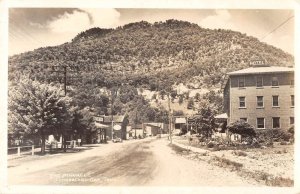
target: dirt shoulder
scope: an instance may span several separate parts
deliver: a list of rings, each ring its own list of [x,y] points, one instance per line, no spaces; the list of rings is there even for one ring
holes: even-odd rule
[[[233,170],[237,171],[240,176],[245,177],[253,178],[257,181],[265,184],[269,186],[293,186],[294,180],[294,145],[276,145],[272,148],[256,148],[241,150],[229,150],[213,151],[206,148],[207,152],[204,154],[210,157],[204,157],[203,158],[203,153],[188,152],[185,157],[192,159],[204,160],[209,163]],[[188,140],[180,138],[175,138],[175,142],[181,147],[185,149],[181,152],[187,152],[186,148],[190,148],[187,146],[189,145]]]

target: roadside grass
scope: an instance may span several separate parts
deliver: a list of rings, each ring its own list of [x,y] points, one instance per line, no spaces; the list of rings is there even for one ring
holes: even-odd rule
[[[208,148],[211,152],[210,157],[203,157],[202,155],[191,152],[185,149],[178,146],[172,145],[172,149],[181,154],[187,158],[205,161],[213,165],[228,169],[232,171],[236,171],[238,175],[246,178],[250,178],[256,180],[256,181],[268,186],[285,187],[292,187],[294,184],[294,180],[289,176],[278,174],[280,173],[273,173],[273,171],[266,171],[260,167],[256,168],[254,159],[260,164],[266,165],[266,167],[273,164],[276,168],[279,162],[285,161],[287,166],[283,166],[281,170],[282,171],[290,170],[290,166],[293,160],[289,159],[293,155],[294,149],[294,145],[288,145],[276,144],[272,147],[256,148],[236,149],[232,149],[226,150],[222,149]],[[176,140],[184,145],[188,145],[193,146],[186,141],[185,142],[181,139],[180,141]],[[207,146],[200,146],[199,143],[196,147],[204,148]],[[252,166],[249,169],[249,165]]]
[[[237,150],[235,150],[231,152],[233,153],[231,154],[238,156],[243,156],[244,157],[248,155],[246,152]]]
[[[188,155],[191,151],[187,149],[183,148],[173,144],[169,144],[169,145],[172,149],[173,150],[178,154],[184,155]]]
[[[222,167],[229,168],[233,170],[240,170],[243,166],[243,164],[241,163],[237,163],[239,162],[232,161],[228,159],[216,156],[215,155],[212,159],[212,161],[218,161],[215,164]]]

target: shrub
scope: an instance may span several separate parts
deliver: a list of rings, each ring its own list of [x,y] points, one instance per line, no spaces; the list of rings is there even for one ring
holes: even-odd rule
[[[207,145],[208,148],[213,148],[215,145],[215,143],[213,142],[209,142]]]
[[[272,143],[273,141],[278,142],[288,141],[293,139],[293,134],[286,130],[280,129],[267,129],[265,130],[258,130],[256,131],[258,142],[263,144],[266,145],[272,145]]]
[[[294,134],[294,125],[292,125],[288,130],[288,132],[292,134],[293,136]]]
[[[272,138],[272,134],[271,130],[267,129],[263,130],[256,130],[256,132],[257,142],[264,145],[268,146],[273,145]]]
[[[281,140],[280,145],[286,145],[289,144],[285,141],[282,141]]]
[[[272,129],[271,131],[273,138],[274,141],[289,141],[293,136],[294,135],[287,130],[281,129]]]
[[[220,151],[221,150],[219,146],[220,145],[214,145],[213,147],[213,151]]]
[[[232,152],[233,154],[239,156],[243,156],[244,157],[248,155],[246,152],[240,151],[235,150],[235,151]]]
[[[227,127],[228,132],[232,134],[239,134],[243,137],[249,137],[251,139],[256,136],[256,134],[254,126],[251,125],[244,121],[236,121],[236,122],[229,124]]]

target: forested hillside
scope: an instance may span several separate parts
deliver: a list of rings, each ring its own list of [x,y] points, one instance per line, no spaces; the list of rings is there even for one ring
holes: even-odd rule
[[[170,99],[175,115],[184,115],[186,110],[197,112],[207,110],[214,115],[222,112],[222,97],[219,89],[227,72],[247,67],[251,58],[262,58],[272,65],[285,66],[293,65],[293,57],[279,49],[261,42],[257,39],[238,32],[227,30],[213,30],[201,28],[197,25],[182,21],[168,20],[169,21],[151,24],[144,21],[130,24],[114,29],[106,29],[94,28],[80,33],[71,41],[58,46],[41,48],[29,52],[9,57],[9,111],[8,115],[9,139],[40,136],[44,143],[46,135],[64,135],[88,136],[95,131],[94,117],[101,114],[112,115],[125,115],[131,124],[147,122],[169,122],[170,112],[167,100]],[[174,89],[173,85],[180,85],[185,88],[184,92]],[[64,75],[67,79],[67,86],[66,95],[64,95]],[[189,95],[192,87],[195,95]],[[151,94],[150,98],[144,95]],[[176,106],[182,108],[176,110]],[[168,93],[170,98],[165,97]]]
[[[92,83],[101,87],[110,87],[123,83],[127,83],[133,86],[147,88],[153,90],[160,90],[168,85],[176,83],[193,83],[199,87],[219,86],[222,82],[226,72],[243,68],[249,65],[249,60],[254,57],[262,58],[272,65],[285,66],[293,65],[293,57],[279,49],[261,42],[257,39],[238,32],[220,29],[216,30],[204,29],[197,25],[182,21],[172,20],[151,24],[144,21],[130,24],[114,29],[106,29],[94,28],[78,34],[72,41],[58,46],[41,48],[15,56],[9,57],[9,80],[18,80],[19,74],[25,74],[40,81],[54,80],[58,77],[53,66],[68,66],[70,70],[75,71],[68,74],[80,79],[72,80],[71,84],[83,84]]]

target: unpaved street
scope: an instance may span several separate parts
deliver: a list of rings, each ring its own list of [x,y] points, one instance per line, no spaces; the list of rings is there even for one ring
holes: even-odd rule
[[[9,161],[9,166],[8,170],[9,176],[9,184],[34,184],[57,185],[78,185],[113,186],[250,186],[259,184],[252,180],[246,180],[235,173],[219,167],[211,165],[204,161],[196,161],[190,160],[179,155],[170,147],[165,139],[153,140],[146,140],[131,141],[123,143],[112,144],[97,146],[91,149],[76,153],[58,155],[36,160],[20,162],[16,161]]]

